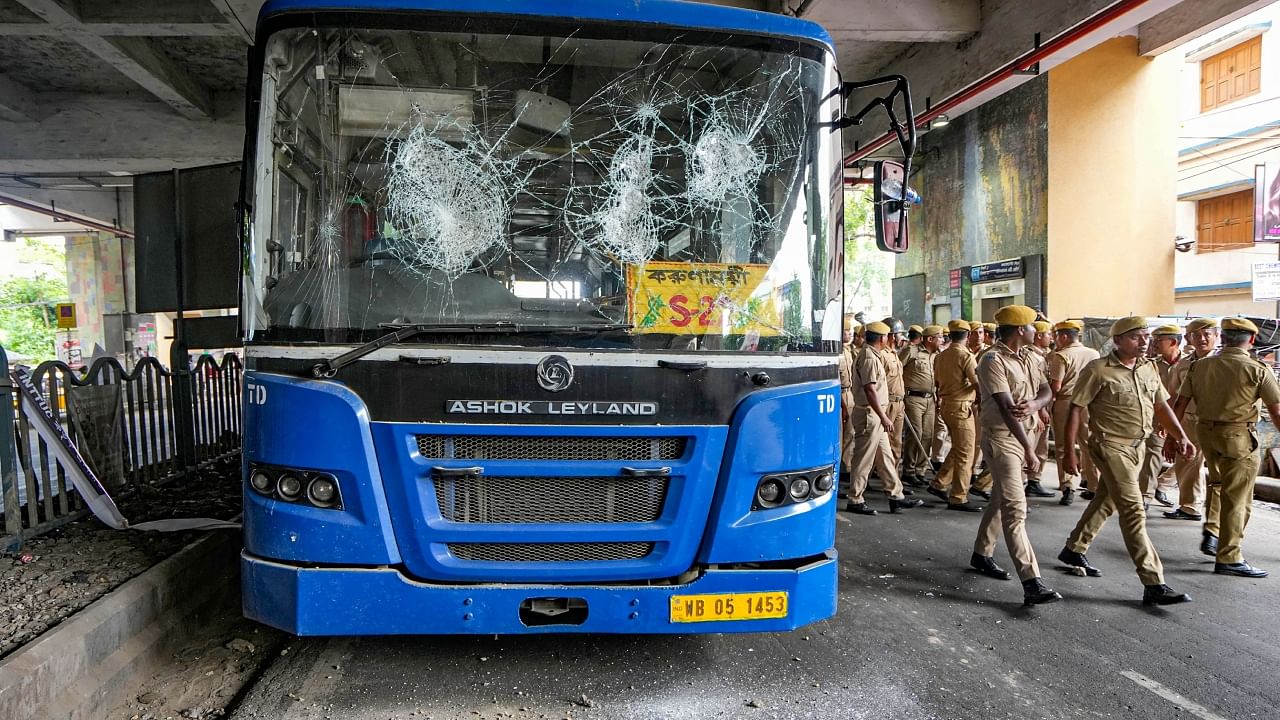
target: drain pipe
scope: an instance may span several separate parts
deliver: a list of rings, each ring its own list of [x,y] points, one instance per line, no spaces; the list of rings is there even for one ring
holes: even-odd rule
[[[1033,66],[1084,36],[1148,3],[1150,0],[1122,0],[1084,20],[1055,37],[1018,57],[939,103],[933,105],[915,117],[917,128],[927,128],[930,121],[950,111],[1011,77],[1027,74]],[[894,141],[895,136],[892,132],[886,134],[862,146],[845,157],[843,166],[848,167]]]

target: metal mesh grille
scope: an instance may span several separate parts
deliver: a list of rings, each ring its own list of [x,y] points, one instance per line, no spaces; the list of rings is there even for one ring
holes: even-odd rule
[[[605,523],[653,522],[661,515],[668,488],[668,477],[521,477],[467,476],[434,478],[435,494],[442,517],[450,521],[464,523]]]
[[[426,458],[516,460],[675,460],[682,457],[685,450],[686,438],[681,437],[585,436],[417,435],[419,453]]]
[[[580,562],[630,560],[643,558],[653,550],[653,542],[619,542],[612,543],[450,543],[447,547],[456,558],[467,561],[508,562]]]

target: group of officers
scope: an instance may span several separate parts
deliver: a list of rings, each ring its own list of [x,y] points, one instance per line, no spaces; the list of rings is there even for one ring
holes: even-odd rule
[[[1002,533],[1028,605],[1054,602],[1062,596],[1044,584],[1026,530],[1027,496],[1055,497],[1042,483],[1050,429],[1055,441],[1059,503],[1071,506],[1077,493],[1089,503],[1057,558],[1077,574],[1101,576],[1085,554],[1109,516],[1118,515],[1123,539],[1144,588],[1143,604],[1169,605],[1191,601],[1165,584],[1161,562],[1146,532],[1146,510],[1152,501],[1173,507],[1170,492],[1176,481],[1178,505],[1164,517],[1202,522],[1201,552],[1215,558],[1215,573],[1257,579],[1268,573],[1245,562],[1241,546],[1258,468],[1256,424],[1260,405],[1280,428],[1280,384],[1270,369],[1250,354],[1259,329],[1246,318],[1195,318],[1185,328],[1164,324],[1152,330],[1144,317],[1121,318],[1109,329],[1114,349],[1104,357],[1081,342],[1082,323],[1071,319],[1053,324],[1028,306],[1001,307],[991,324],[953,320],[946,326],[904,326],[892,317],[858,326],[845,318],[845,347],[840,363],[843,420],[841,486],[850,514],[877,515],[864,498],[873,469],[893,514],[923,505],[911,488],[922,489],[946,501],[946,509],[982,514],[969,565],[980,573],[1004,581],[1011,577],[992,557]],[[975,505],[974,496],[987,501],[985,508]]]

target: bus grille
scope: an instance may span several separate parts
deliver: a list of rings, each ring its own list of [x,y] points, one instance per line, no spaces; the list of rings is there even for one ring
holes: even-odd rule
[[[607,543],[451,543],[447,545],[449,552],[460,560],[490,562],[581,562],[631,560],[643,558],[652,552],[653,542],[611,542]]]
[[[634,523],[653,522],[661,515],[668,490],[668,477],[530,477],[462,476],[434,478],[435,494],[442,517],[446,520],[461,523]]]
[[[418,435],[416,439],[419,452],[424,458],[447,459],[536,460],[678,460],[684,455],[687,440],[683,437],[605,436],[518,436],[496,435]]]

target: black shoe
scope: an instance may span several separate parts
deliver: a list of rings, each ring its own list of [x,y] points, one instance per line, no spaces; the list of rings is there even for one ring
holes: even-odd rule
[[[974,489],[970,489],[970,494],[976,495],[984,499],[989,500],[991,499],[991,493],[988,491]]]
[[[1068,548],[1064,547],[1057,557],[1062,562],[1068,566],[1082,568],[1089,577],[1100,577],[1102,574],[1100,570],[1090,565],[1085,554],[1072,551]]]
[[[1268,571],[1254,567],[1245,562],[1240,562],[1230,564],[1216,563],[1214,572],[1217,574],[1232,575],[1250,578],[1263,578],[1268,576]]]
[[[1095,496],[1095,491],[1085,489],[1080,491],[1080,497],[1085,500],[1092,500]]]
[[[1069,488],[1062,491],[1062,495],[1058,503],[1063,506],[1068,506],[1073,504],[1075,492]]]
[[[944,490],[936,488],[930,486],[927,490],[929,493],[941,499],[946,500],[949,498],[948,493]]]
[[[1055,602],[1063,598],[1060,594],[1044,585],[1039,578],[1033,578],[1022,582],[1024,593],[1024,606],[1036,605]]]
[[[1027,496],[1042,497],[1056,497],[1056,492],[1043,488],[1038,481],[1032,481],[1027,484],[1025,491]]]
[[[1010,579],[1010,574],[1005,570],[996,564],[993,558],[973,553],[970,562],[971,567],[977,570],[988,577],[999,580],[1006,580]]]
[[[970,504],[967,501],[962,503],[954,503],[948,502],[947,509],[951,510],[974,513],[983,512],[983,509]]]
[[[847,503],[845,509],[846,511],[854,514],[867,515],[878,515],[877,511],[869,507],[864,503]]]
[[[1158,503],[1166,507],[1173,507],[1173,503],[1169,498],[1167,494],[1162,490],[1157,489],[1154,494],[1154,500]]]
[[[1176,510],[1163,512],[1162,515],[1169,519],[1182,520],[1203,521],[1203,515],[1196,513],[1189,513],[1180,508],[1174,509]]]
[[[910,499],[903,499],[899,500],[890,498],[890,512],[896,514],[902,510],[914,508],[924,505],[923,500],[914,498]]]
[[[1218,537],[1206,531],[1205,530],[1200,547],[1200,551],[1205,555],[1215,558],[1218,550]]]
[[[1177,593],[1168,586],[1164,584],[1145,586],[1142,603],[1144,606],[1157,605],[1170,605],[1191,602],[1191,597],[1185,593]]]
[[[943,465],[943,461],[939,461],[930,459],[930,463],[934,472],[937,473],[941,469]]]
[[[909,497],[914,496],[914,491],[908,488],[904,487],[903,492],[904,497]]]

